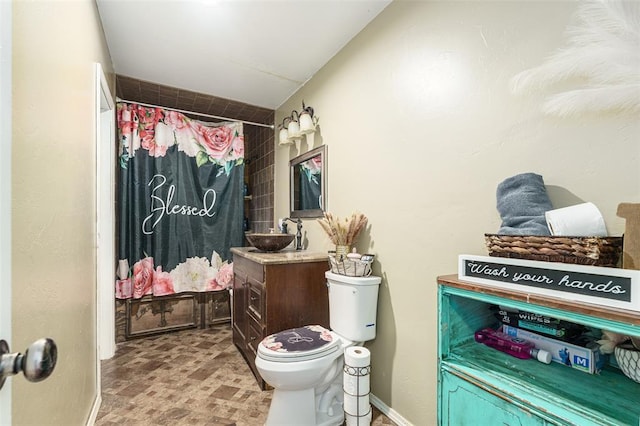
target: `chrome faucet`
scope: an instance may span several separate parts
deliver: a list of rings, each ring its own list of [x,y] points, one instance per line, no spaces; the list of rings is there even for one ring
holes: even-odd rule
[[[289,218],[284,218],[281,223],[282,233],[288,233],[286,221],[289,221],[296,224],[297,230],[295,239],[296,237],[295,250],[303,250],[302,243],[302,220],[299,218],[295,219]]]

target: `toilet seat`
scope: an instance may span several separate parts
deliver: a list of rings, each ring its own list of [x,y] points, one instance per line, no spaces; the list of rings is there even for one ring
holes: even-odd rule
[[[339,336],[324,327],[316,325],[302,327],[285,330],[268,336],[262,340],[258,346],[258,356],[265,360],[284,363],[304,361],[320,358],[326,356],[339,350],[341,342]]]

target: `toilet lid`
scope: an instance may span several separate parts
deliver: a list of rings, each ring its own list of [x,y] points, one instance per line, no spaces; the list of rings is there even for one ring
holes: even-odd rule
[[[293,362],[313,359],[325,356],[339,349],[340,339],[329,330],[319,325],[313,325],[285,330],[268,336],[262,340],[258,347],[258,353],[264,359],[281,362]]]

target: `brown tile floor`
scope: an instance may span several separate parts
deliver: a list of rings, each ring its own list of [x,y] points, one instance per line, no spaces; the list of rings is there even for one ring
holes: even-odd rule
[[[224,324],[205,329],[193,329],[119,343],[114,358],[102,362],[102,405],[95,424],[99,426],[118,425],[229,425],[245,426],[262,425],[265,421],[271,399],[272,391],[261,391],[246,363],[233,344],[230,325]],[[372,426],[393,425],[393,422],[374,408]]]

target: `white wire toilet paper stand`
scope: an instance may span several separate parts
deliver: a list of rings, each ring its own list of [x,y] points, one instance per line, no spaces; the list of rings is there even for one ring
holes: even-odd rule
[[[350,376],[357,377],[356,382],[356,394],[351,394],[343,386],[343,390],[345,394],[356,398],[357,401],[356,406],[356,414],[352,414],[345,410],[345,415],[355,418],[357,422],[356,425],[370,425],[371,410],[371,406],[368,402],[367,407],[368,411],[364,414],[359,414],[361,409],[360,404],[360,397],[369,396],[370,390],[363,394],[360,394],[360,377],[368,376],[372,370],[370,365],[363,367],[353,367],[346,364],[344,366],[343,372]]]

